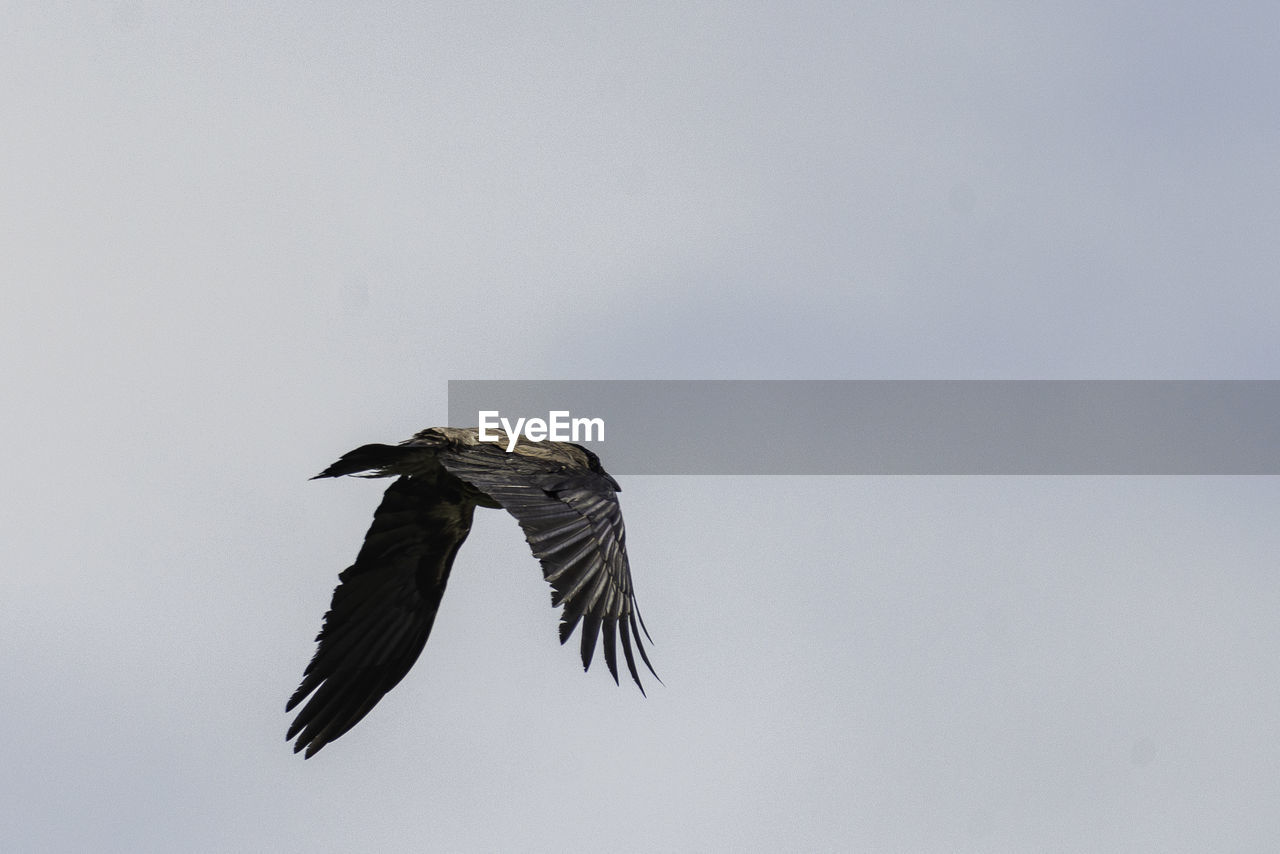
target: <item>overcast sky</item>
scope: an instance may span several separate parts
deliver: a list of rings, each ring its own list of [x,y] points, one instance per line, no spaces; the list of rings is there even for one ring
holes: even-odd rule
[[[6,571],[0,574],[0,849],[7,851],[775,850],[972,851],[1270,851],[1279,848],[1280,480],[1260,477],[632,477],[622,482],[632,567],[662,685],[643,698],[558,645],[546,587],[513,519],[483,510],[459,557],[429,646],[413,672],[353,731],[307,762],[289,752],[284,703],[301,676],[338,573],[353,559],[385,482],[305,480],[348,449],[445,422],[447,379],[1280,379],[1280,10],[1268,3],[437,4],[137,2],[0,5],[0,261]]]

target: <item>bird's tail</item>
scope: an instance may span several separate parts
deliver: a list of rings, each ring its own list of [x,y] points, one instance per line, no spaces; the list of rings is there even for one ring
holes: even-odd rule
[[[405,447],[380,444],[368,444],[360,447],[345,454],[338,460],[312,479],[335,477],[347,475],[357,475],[367,477],[387,477],[396,473],[388,469],[414,451]]]

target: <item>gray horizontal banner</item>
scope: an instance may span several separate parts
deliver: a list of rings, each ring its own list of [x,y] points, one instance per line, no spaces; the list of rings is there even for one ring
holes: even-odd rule
[[[449,381],[449,426],[507,428],[531,438],[576,441],[596,451],[611,474],[692,474],[703,475],[784,474],[1280,474],[1280,381],[464,381]]]

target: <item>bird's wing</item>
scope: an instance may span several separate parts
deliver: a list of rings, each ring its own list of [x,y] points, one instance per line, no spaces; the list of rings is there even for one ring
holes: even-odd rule
[[[310,696],[288,730],[287,739],[298,737],[293,751],[305,750],[308,758],[354,726],[407,673],[424,648],[445,589],[453,558],[469,531],[475,504],[462,497],[463,485],[441,472],[441,477],[401,477],[387,489],[354,564],[342,573],[319,635],[317,652],[306,668],[301,685],[287,703],[287,712]]]
[[[602,636],[604,654],[610,674],[617,680],[616,642],[619,635],[630,674],[643,693],[633,653],[633,644],[651,673],[656,677],[640,636],[649,636],[637,609],[625,545],[625,528],[613,481],[607,475],[506,451],[493,444],[439,450],[437,457],[448,472],[480,489],[515,517],[553,590],[552,603],[563,608],[560,630],[560,642],[565,643],[581,621],[581,657],[585,669],[589,668],[598,638]]]

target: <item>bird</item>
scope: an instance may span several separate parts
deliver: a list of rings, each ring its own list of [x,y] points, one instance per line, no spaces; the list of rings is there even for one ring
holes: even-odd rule
[[[398,445],[368,444],[350,451],[312,479],[350,475],[374,478],[397,477],[385,492],[354,563],[342,572],[301,682],[286,704],[286,714],[303,703],[285,737],[307,759],[354,727],[407,674],[426,645],[456,554],[470,531],[475,507],[504,509],[516,519],[551,588],[552,606],[562,607],[558,636],[564,645],[580,624],[580,657],[585,671],[590,667],[599,638],[610,675],[618,683],[617,644],[619,637],[629,675],[644,695],[634,652],[657,679],[640,634],[652,641],[637,608],[625,543],[625,530],[617,494],[622,488],[603,468],[597,455],[583,446],[564,442],[519,440],[510,453],[504,431],[490,431],[499,441],[482,441],[479,428],[426,428]]]

